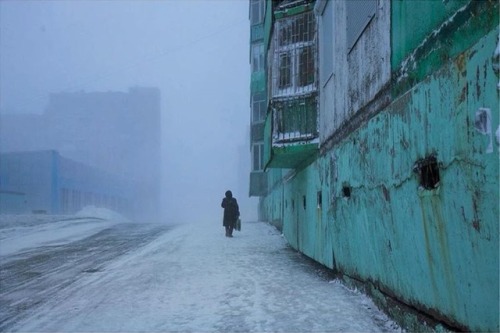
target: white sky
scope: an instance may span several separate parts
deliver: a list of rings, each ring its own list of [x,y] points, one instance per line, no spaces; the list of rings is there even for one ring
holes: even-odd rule
[[[254,200],[248,201],[248,171],[238,170],[238,158],[242,155],[250,159],[249,142],[249,29],[248,0],[89,1],[21,1],[0,1],[0,112],[41,113],[46,106],[49,92],[74,91],[124,91],[133,86],[152,86],[160,88],[162,96],[164,179],[162,183],[165,192],[164,209],[169,218],[181,221],[196,219],[214,219],[220,223],[222,212],[219,205],[225,191],[230,188],[241,203],[243,217],[255,219]]]

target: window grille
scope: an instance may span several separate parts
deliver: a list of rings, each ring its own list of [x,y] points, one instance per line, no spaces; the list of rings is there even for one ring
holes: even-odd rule
[[[289,97],[313,92],[317,90],[316,83],[317,50],[316,41],[316,22],[314,13],[308,12],[278,20],[275,24],[273,38],[271,48],[271,59],[272,67],[270,75],[272,79],[272,97]]]
[[[263,143],[255,143],[257,144],[253,144],[252,151],[253,149],[253,166],[252,170],[255,171],[260,171],[264,169],[264,148]]]
[[[252,123],[256,123],[265,121],[266,113],[266,94],[263,92],[259,93],[256,93],[252,95]]]
[[[299,141],[308,141],[317,139],[318,135],[317,122],[317,106],[318,100],[316,94],[287,100],[272,102],[273,118],[273,126],[272,135],[274,144],[280,144],[291,143]]]

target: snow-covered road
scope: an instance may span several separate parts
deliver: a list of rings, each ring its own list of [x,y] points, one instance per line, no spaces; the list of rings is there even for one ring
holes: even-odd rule
[[[370,300],[363,295],[347,289],[321,272],[318,267],[288,247],[278,231],[267,224],[259,222],[244,223],[242,232],[235,232],[235,238],[226,238],[222,227],[218,222],[173,226],[127,224],[101,221],[101,228],[85,238],[59,238],[56,245],[43,245],[39,242],[32,248],[7,246],[7,255],[0,245],[2,286],[0,292],[2,331],[42,331],[161,332],[366,332],[399,331],[398,327],[376,308]],[[46,223],[44,231],[53,227],[52,236],[66,231],[62,223]],[[80,228],[85,224],[94,224],[99,221],[88,220],[72,226]]]

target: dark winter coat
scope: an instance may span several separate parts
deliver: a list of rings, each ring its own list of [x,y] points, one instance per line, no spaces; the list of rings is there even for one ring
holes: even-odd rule
[[[221,207],[224,208],[224,212],[223,225],[225,227],[233,226],[240,215],[239,208],[238,204],[236,199],[232,197],[227,197],[222,200]]]

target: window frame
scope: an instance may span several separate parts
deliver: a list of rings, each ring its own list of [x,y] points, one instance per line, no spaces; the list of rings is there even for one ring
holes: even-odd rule
[[[317,57],[316,24],[316,19],[313,12],[305,12],[292,17],[282,19],[276,22],[272,42],[273,57],[272,58],[272,97],[277,97],[312,92],[317,90],[317,71],[318,61]],[[301,57],[306,49],[310,49],[312,64],[311,66],[313,75],[312,82],[305,85],[301,85],[302,69]],[[294,25],[300,25],[298,21],[302,20],[307,14],[308,22],[302,22],[301,26],[307,26],[302,35],[298,34],[293,31]],[[282,67],[283,59],[289,59],[289,66]],[[283,80],[284,73],[288,73],[289,78]],[[310,39],[304,40],[306,34]],[[310,31],[312,27],[315,31]]]
[[[261,43],[256,43],[251,45],[251,63],[252,73],[253,73],[266,70],[265,69],[265,58],[264,45],[261,41]]]
[[[249,5],[249,16],[251,25],[255,25],[264,23],[265,7],[265,0],[250,0]],[[255,7],[257,10],[254,12]],[[257,16],[254,15],[257,14]]]
[[[251,98],[252,116],[252,124],[265,122],[265,120],[267,113],[267,96],[265,92],[259,92],[252,94]],[[256,114],[258,114],[258,117],[256,117]],[[258,111],[256,110],[258,107]]]
[[[262,142],[257,142],[252,144],[252,171],[263,171],[264,169],[264,143]]]

